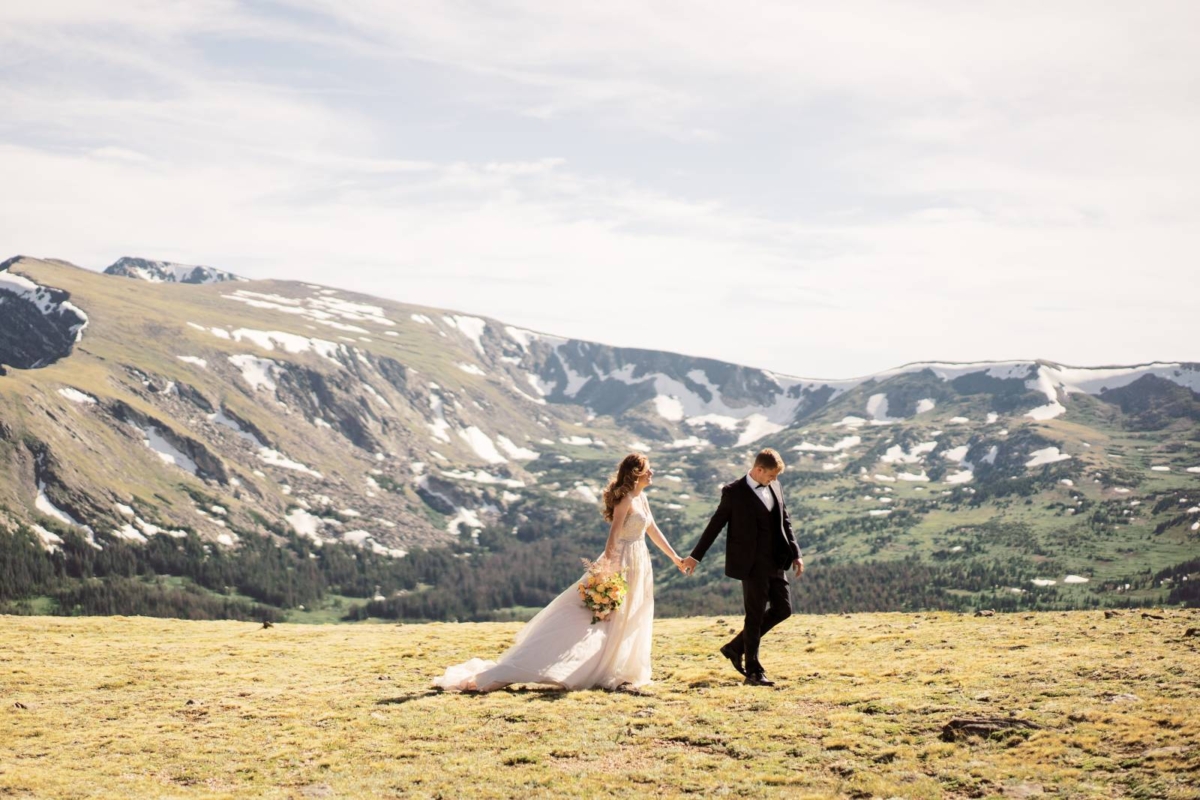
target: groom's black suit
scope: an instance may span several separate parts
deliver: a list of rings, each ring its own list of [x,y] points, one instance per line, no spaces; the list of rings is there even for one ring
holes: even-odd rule
[[[764,634],[792,613],[785,570],[802,555],[793,533],[778,481],[774,481],[768,486],[775,501],[770,511],[744,477],[722,487],[720,503],[690,556],[698,562],[703,558],[721,531],[727,527],[725,574],[742,582],[745,608],[744,628],[728,646],[744,656],[747,674],[762,674],[763,670],[758,658],[760,640]]]

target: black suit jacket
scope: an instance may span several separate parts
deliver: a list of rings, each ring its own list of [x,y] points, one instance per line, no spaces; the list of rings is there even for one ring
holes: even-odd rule
[[[720,532],[728,526],[726,549],[725,575],[742,581],[748,577],[755,563],[759,541],[759,509],[763,507],[762,501],[743,477],[722,487],[720,503],[691,554],[696,561],[702,560]],[[793,560],[801,558],[801,552],[793,534],[790,520],[778,481],[773,481],[770,487],[780,511],[781,524],[778,532],[791,556],[791,560],[778,566],[785,570]]]

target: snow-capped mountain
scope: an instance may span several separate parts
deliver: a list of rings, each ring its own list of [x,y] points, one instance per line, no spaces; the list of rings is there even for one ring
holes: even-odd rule
[[[1156,363],[1134,366],[1092,368],[1070,367],[1047,361],[976,362],[972,363],[919,362],[861,378],[827,380],[793,377],[721,362],[652,351],[616,348],[542,335],[509,327],[504,330],[520,349],[522,357],[513,363],[530,370],[529,383],[549,402],[581,404],[599,414],[619,415],[648,402],[659,419],[703,431],[717,429],[738,433],[737,446],[746,445],[826,412],[845,394],[861,387],[880,386],[897,377],[924,374],[935,376],[944,386],[924,397],[911,396],[911,392],[871,392],[864,407],[846,409],[873,423],[907,419],[937,408],[937,397],[986,393],[1007,398],[996,411],[1021,410],[1028,419],[1049,420],[1064,414],[1072,394],[1099,395],[1153,377],[1200,393],[1200,363]]]
[[[498,528],[545,525],[545,509],[576,504],[577,516],[555,516],[551,526],[589,525],[603,480],[621,455],[633,449],[649,452],[662,471],[656,489],[661,520],[694,526],[721,481],[737,471],[754,448],[770,444],[785,454],[796,508],[806,515],[812,552],[834,558],[867,556],[911,529],[940,541],[962,526],[941,505],[1020,495],[1039,498],[1029,515],[1063,520],[1093,505],[1092,527],[1119,517],[1132,536],[1155,530],[1166,554],[1200,532],[1200,522],[1163,505],[1162,493],[1200,484],[1200,365],[1185,362],[1082,369],[1040,360],[966,363],[923,362],[853,379],[805,379],[708,359],[565,339],[473,315],[423,308],[292,281],[211,282],[182,291],[147,280],[117,287],[114,268],[102,275],[52,261],[16,258],[0,274],[0,362],[13,367],[0,381],[0,464],[13,479],[0,485],[0,525],[30,524],[49,548],[64,525],[84,532],[97,545],[195,532],[216,546],[235,548],[248,536],[297,535],[319,543],[339,541],[391,556]],[[913,541],[896,554],[925,552],[931,545]],[[1004,519],[1007,500],[993,499],[993,515]],[[152,263],[123,258],[131,271]]]
[[[225,271],[203,266],[188,265],[130,257],[122,257],[104,270],[105,274],[123,276],[158,283],[173,283],[202,284],[231,281],[245,281],[246,279]]]

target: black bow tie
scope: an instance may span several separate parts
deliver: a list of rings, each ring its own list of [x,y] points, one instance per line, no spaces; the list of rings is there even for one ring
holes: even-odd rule
[[[769,484],[757,483],[756,481],[757,485],[757,488],[769,488]]]

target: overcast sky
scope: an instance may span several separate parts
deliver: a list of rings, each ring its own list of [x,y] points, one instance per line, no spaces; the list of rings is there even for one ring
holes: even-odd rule
[[[1196,306],[1200,263],[1200,2],[994,2],[457,2],[322,0],[240,3],[228,0],[0,3],[0,259],[17,253],[62,258],[98,270],[124,254],[215,266],[252,278],[291,278],[484,315],[557,335],[713,357],[808,377],[849,378],[916,360],[1043,358],[1081,365],[1200,359]]]

